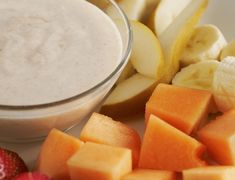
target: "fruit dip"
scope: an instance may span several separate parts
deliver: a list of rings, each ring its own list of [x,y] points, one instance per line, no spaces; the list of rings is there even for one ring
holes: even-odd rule
[[[0,91],[0,104],[5,105],[32,105],[50,103],[71,97],[81,93],[91,88],[106,78],[115,68],[121,58],[122,49],[121,38],[117,29],[109,17],[96,7],[84,0],[71,0],[67,1],[61,0],[26,0],[22,1],[14,0],[0,0],[0,7],[1,14],[0,23],[0,55],[1,59],[0,66],[0,82],[1,86]]]
[[[112,20],[100,9],[94,5],[84,0],[25,0],[21,1],[17,0],[0,0],[0,11],[2,14],[0,18],[0,81],[1,85],[0,92],[0,113],[0,140],[12,139],[17,140],[22,138],[26,139],[35,138],[46,135],[51,128],[56,127],[60,129],[66,129],[85,117],[89,112],[95,108],[112,86],[115,81],[118,77],[118,74],[114,74],[115,77],[108,81],[91,93],[85,98],[51,107],[50,104],[71,98],[87,91],[106,79],[112,73],[113,73],[120,63],[122,58],[123,44],[121,35]],[[27,107],[49,104],[49,107],[31,108]],[[12,109],[10,107],[26,107],[25,109]]]

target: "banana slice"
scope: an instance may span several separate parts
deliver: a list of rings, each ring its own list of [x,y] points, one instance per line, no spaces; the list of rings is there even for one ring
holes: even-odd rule
[[[167,28],[182,11],[189,3],[192,0],[161,0],[158,6],[155,10],[150,19],[149,24],[149,25],[154,32],[159,36],[160,36],[162,32],[164,32]]]
[[[206,59],[219,59],[219,56],[222,49],[227,45],[227,40],[226,42],[225,38],[221,32],[216,26],[208,24],[209,25],[204,25],[196,28],[191,38],[186,47],[182,57],[181,59],[181,63],[184,67],[190,64],[205,60]]]
[[[234,56],[235,58],[235,40],[231,42],[227,45],[227,46],[222,49],[220,57],[220,60],[222,60],[228,56]]]
[[[141,20],[143,18],[146,8],[146,1],[144,0],[118,0],[117,2],[118,4],[123,10],[126,14],[128,18],[128,19],[133,20]],[[120,18],[120,16],[116,10],[117,9],[113,9],[113,7],[108,7],[106,11],[108,15],[109,15],[114,19]]]
[[[235,108],[235,90],[234,92],[235,86],[235,57],[232,57],[228,56],[228,57],[223,60],[222,60],[217,69],[215,72],[213,83],[213,92],[215,101],[219,110],[223,112],[229,110],[233,108]]]
[[[202,61],[195,64],[192,64],[180,70],[182,71],[178,72],[172,81],[172,84],[185,87],[197,89],[208,90],[212,90],[212,86],[214,74],[219,64],[219,62],[215,60],[204,60],[206,61]]]
[[[175,19],[169,26],[159,37],[159,39],[161,43],[164,54],[165,62],[163,79],[162,77],[161,82],[167,83],[171,82],[171,81],[176,73],[177,73],[179,69],[180,59],[185,48],[193,32],[196,25],[199,21],[208,4],[208,0],[192,0]],[[172,3],[174,2],[173,0]]]

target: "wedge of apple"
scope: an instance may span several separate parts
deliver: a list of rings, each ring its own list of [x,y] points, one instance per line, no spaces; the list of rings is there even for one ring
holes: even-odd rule
[[[179,61],[186,46],[193,32],[196,25],[200,19],[207,6],[208,2],[208,0],[191,0],[190,2],[183,10],[174,20],[163,33],[160,34],[159,39],[161,43],[163,50],[165,58],[164,75],[161,81],[164,82],[169,83],[177,72],[178,72],[179,68]]]
[[[118,4],[123,10],[126,14],[128,18],[128,19],[133,20],[140,20],[142,19],[146,9],[146,5],[145,0],[116,0]],[[117,12],[113,7],[109,7],[106,11],[113,19],[120,18],[120,17],[117,13]]]
[[[158,6],[152,14],[148,23],[149,26],[159,37],[167,28],[176,18],[190,2],[192,0],[161,0]]]
[[[129,61],[122,72],[117,81],[116,84],[118,84],[122,82],[130,77],[136,73],[136,72],[131,62]]]
[[[137,113],[144,110],[145,106],[145,104],[150,96],[156,85],[156,80],[154,79],[149,78],[137,73],[126,80],[117,85],[110,94],[105,101],[101,109],[101,113],[109,116],[115,118],[126,116]]]
[[[130,60],[137,72],[148,77],[153,78],[157,80],[159,80],[162,76],[164,61],[163,52],[159,41],[154,33],[145,25],[137,21],[131,21],[131,24],[133,32],[133,45],[132,52]]]

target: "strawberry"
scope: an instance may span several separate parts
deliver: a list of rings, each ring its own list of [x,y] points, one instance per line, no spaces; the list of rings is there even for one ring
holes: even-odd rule
[[[9,150],[8,150],[1,148],[0,149],[0,180],[9,180],[16,176],[17,175],[23,172],[29,171],[28,170],[24,162],[19,156],[18,154]]]
[[[15,180],[50,180],[50,179],[49,177],[45,175],[40,173],[41,172],[25,172],[27,173],[23,173],[19,175],[12,179]]]

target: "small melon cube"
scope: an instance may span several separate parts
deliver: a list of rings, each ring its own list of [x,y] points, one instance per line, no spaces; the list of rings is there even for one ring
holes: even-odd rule
[[[119,179],[127,173],[131,172],[132,168],[131,154],[131,150],[124,148],[117,147],[106,145],[87,142],[82,148],[69,159],[67,163],[69,167],[69,169],[71,180],[115,180]]]
[[[170,85],[164,84],[159,84],[154,91],[152,95],[146,105],[146,114],[145,112],[146,121],[148,120],[151,114],[155,115],[159,117],[173,126],[186,133],[191,134],[193,130],[196,130],[199,125],[207,118],[208,114],[212,107],[213,103],[212,98],[212,94],[208,91],[192,89]]]
[[[199,158],[205,150],[205,148],[202,144],[186,134],[175,128],[159,118],[153,115],[151,115],[145,132],[142,146],[140,156],[139,167],[142,168],[156,169],[174,171],[182,171],[182,170],[200,166],[204,166],[207,164]]]
[[[42,145],[38,160],[38,169],[41,173],[45,174],[54,179],[59,179],[63,180],[64,179],[69,179],[69,175],[68,168],[66,163],[69,158],[76,152],[77,152],[84,143],[78,139],[60,131],[53,128]]]
[[[176,180],[176,174],[174,172],[168,171],[159,170],[143,169],[137,169],[132,172],[124,176],[121,180]]]
[[[112,118],[97,113],[93,113],[93,114],[90,118],[87,123],[82,130],[80,135],[80,139],[86,142],[87,141],[98,143],[115,146],[128,148],[132,150],[133,164],[135,168],[138,164],[140,149],[141,144],[141,140],[139,135],[135,130],[120,122],[112,120]]]
[[[227,112],[221,116],[217,117],[216,120],[212,121],[204,127],[198,132],[198,136],[201,142],[206,145],[210,155],[219,163],[223,165],[235,165],[235,109],[234,109]]]
[[[207,166],[209,167],[204,167],[191,169],[183,171],[183,179],[186,180],[234,180],[235,178],[235,167],[231,166]]]

